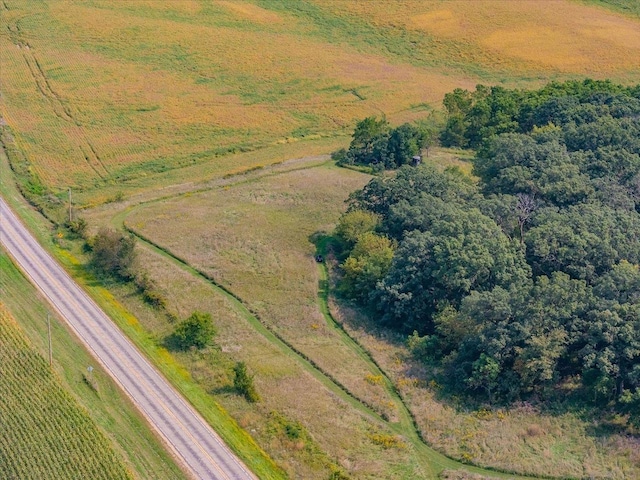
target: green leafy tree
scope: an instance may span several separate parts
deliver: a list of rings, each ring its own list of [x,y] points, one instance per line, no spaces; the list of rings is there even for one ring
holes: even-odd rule
[[[635,213],[622,210],[615,210],[596,203],[588,203],[572,206],[564,210],[548,209],[541,209],[533,220],[532,226],[525,236],[528,260],[536,274],[550,275],[553,271],[564,271],[573,277],[593,281],[599,276],[605,273],[620,261],[625,260],[634,263],[640,263],[640,245],[635,239],[640,233],[640,217]]]
[[[349,296],[366,302],[371,292],[375,289],[377,282],[384,278],[390,268],[394,252],[392,242],[386,237],[378,235],[372,232],[364,232],[359,238],[349,256],[342,265],[344,276],[341,282],[341,290]]]
[[[336,236],[344,243],[347,248],[351,249],[363,234],[374,231],[378,226],[380,222],[380,217],[374,213],[366,210],[358,209],[353,209],[342,215],[339,221],[335,231]]]
[[[386,137],[390,128],[388,122],[384,117],[380,119],[373,116],[361,120],[356,126],[348,152],[348,154],[354,163],[363,164],[370,164],[380,162],[379,153],[380,155],[382,144],[381,139],[384,139],[386,144]]]
[[[640,238],[640,86],[626,87],[607,81],[584,80],[550,84],[534,91],[479,86],[472,92],[458,89],[444,97],[449,120],[440,139],[446,144],[478,148],[473,169],[480,182],[475,184],[459,172],[440,172],[425,164],[417,168],[400,167],[395,176],[377,177],[349,198],[349,209],[369,211],[381,219],[373,231],[352,237],[367,240],[342,264],[346,287],[358,293],[358,301],[377,307],[380,322],[413,333],[407,343],[416,357],[428,362],[441,362],[443,384],[472,395],[481,394],[490,400],[510,401],[535,395],[540,400],[555,395],[558,383],[582,381],[578,396],[628,416],[630,423],[640,425]],[[393,168],[402,164],[403,152],[415,151],[414,127],[404,125],[376,137],[375,161]],[[386,275],[367,272],[376,237],[385,235],[397,246]]]
[[[134,275],[134,262],[136,257],[135,244],[135,238],[131,235],[126,235],[111,229],[105,228],[101,228],[93,240],[91,259],[91,265],[99,271],[106,274],[115,276],[124,279],[131,279]]]
[[[498,385],[498,381],[501,371],[501,367],[498,361],[482,352],[480,356],[473,364],[471,376],[467,380],[468,385],[472,388],[480,388],[484,389],[488,397],[489,403],[492,403],[493,399],[492,393]]]
[[[187,319],[178,324],[174,332],[174,337],[181,348],[185,349],[191,347],[202,348],[208,345],[216,334],[216,330],[210,314],[196,311],[191,314]]]
[[[419,155],[422,149],[426,146],[428,139],[427,132],[413,125],[406,123],[391,131],[386,148],[386,158],[385,166],[390,169],[394,169],[406,164],[409,164],[414,156]]]
[[[255,403],[260,401],[260,397],[255,388],[253,381],[254,377],[248,373],[247,367],[244,362],[237,362],[234,367],[234,387],[238,393],[242,394],[248,402]]]
[[[433,328],[432,317],[445,302],[455,306],[473,290],[487,290],[500,285],[518,284],[526,281],[530,273],[520,246],[507,238],[493,221],[476,210],[457,209],[450,216],[434,221],[426,232],[415,231],[408,233],[400,244],[388,274],[378,287],[378,308],[384,312],[384,320],[394,326],[430,332]]]

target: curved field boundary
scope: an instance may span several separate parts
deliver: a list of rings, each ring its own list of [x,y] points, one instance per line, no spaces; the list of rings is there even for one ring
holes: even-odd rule
[[[262,335],[289,356],[296,358],[303,367],[326,387],[359,411],[385,424],[395,433],[404,437],[411,445],[424,467],[428,468],[433,475],[446,469],[462,469],[474,473],[499,478],[525,479],[538,478],[556,478],[554,477],[531,477],[484,467],[477,467],[448,457],[429,446],[421,435],[414,417],[404,402],[397,389],[386,373],[380,367],[367,350],[348,334],[330,313],[328,303],[328,273],[325,265],[319,265],[321,280],[327,283],[327,288],[318,290],[318,306],[328,325],[338,331],[345,344],[366,362],[383,378],[385,389],[395,403],[401,420],[397,423],[391,422],[382,417],[366,402],[358,398],[330,374],[322,369],[310,358],[295,347],[261,319],[260,315],[236,294],[218,282],[210,275],[192,266],[185,260],[168,249],[154,242],[126,224],[126,217],[136,210],[146,205],[171,198],[179,197],[192,192],[181,193],[145,201],[126,209],[113,217],[112,222],[116,227],[121,228],[132,234],[150,249],[170,260],[182,269],[208,282],[214,290],[228,298],[240,314]],[[254,177],[225,185],[232,186],[257,179]],[[283,172],[269,172],[258,176],[274,175],[291,171],[287,170]],[[294,168],[294,170],[313,168],[318,165]],[[198,193],[221,186],[217,185],[209,189],[199,188]]]

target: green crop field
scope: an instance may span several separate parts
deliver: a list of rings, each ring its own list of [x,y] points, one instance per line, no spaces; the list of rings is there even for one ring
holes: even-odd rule
[[[89,469],[112,462],[113,466],[103,469],[117,478],[156,479],[179,479],[185,477],[140,415],[117,387],[56,316],[51,315],[51,331],[53,350],[53,373],[43,359],[48,356],[47,308],[45,303],[4,253],[0,251],[0,289],[2,301],[2,329],[0,354],[3,358],[0,379],[3,400],[1,437],[3,444],[0,450],[2,474],[2,478],[94,478],[94,475],[81,475]],[[76,460],[80,454],[87,456],[86,466],[67,464],[59,454],[69,447]],[[58,431],[77,427],[77,441],[71,443],[68,437],[58,437]],[[97,390],[93,390],[83,379],[89,365],[95,367],[92,374]],[[38,451],[50,464],[38,460]],[[3,408],[12,403],[18,402],[17,408]],[[47,417],[38,417],[37,412],[47,412]],[[44,398],[38,391],[47,392]],[[97,475],[95,478],[113,478]],[[5,430],[4,425],[14,426]]]
[[[3,404],[0,414],[2,429],[0,433],[0,477],[8,479],[76,479],[81,478],[104,479],[128,479],[133,478],[90,417],[61,386],[43,358],[30,346],[24,334],[4,305],[0,303],[0,394]]]

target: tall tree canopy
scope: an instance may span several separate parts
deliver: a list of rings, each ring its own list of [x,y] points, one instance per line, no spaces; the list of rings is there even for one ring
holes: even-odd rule
[[[474,93],[459,89],[445,96],[444,104],[450,118],[440,138],[444,144],[477,147],[474,167],[477,183],[454,168],[442,172],[426,165],[400,168],[394,177],[377,177],[349,197],[349,215],[367,219],[367,247],[353,242],[345,254],[345,282],[363,287],[344,291],[379,314],[379,321],[411,335],[410,346],[424,359],[440,362],[450,386],[492,400],[513,400],[535,394],[539,399],[552,395],[559,384],[579,381],[582,394],[596,405],[606,405],[628,414],[630,421],[640,425],[640,165],[640,86],[625,87],[606,81],[588,81],[552,83],[535,92],[478,86]],[[409,130],[386,131],[386,151],[412,142]]]

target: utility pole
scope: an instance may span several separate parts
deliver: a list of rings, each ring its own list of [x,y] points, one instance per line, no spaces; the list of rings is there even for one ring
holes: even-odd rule
[[[48,333],[49,353],[49,363],[51,369],[52,367],[52,346],[51,329],[50,316],[48,312],[47,315],[47,319]]]
[[[71,193],[71,189],[69,186],[68,190],[69,208],[69,222],[71,225],[72,219],[72,204]]]

